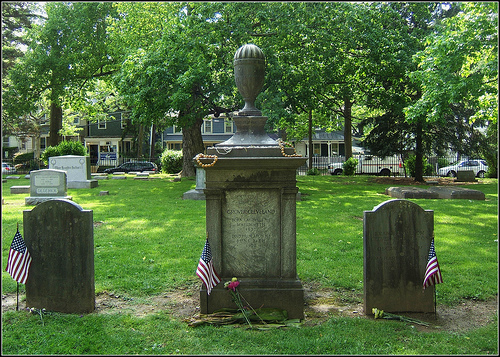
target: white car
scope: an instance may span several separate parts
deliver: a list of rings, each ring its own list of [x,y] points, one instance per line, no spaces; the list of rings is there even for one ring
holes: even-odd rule
[[[488,170],[488,167],[486,161],[481,159],[476,159],[474,160],[464,160],[458,163],[459,164],[454,164],[438,169],[438,175],[441,176],[456,177],[456,171],[465,171],[472,170],[475,176],[480,178],[484,178],[485,174]]]
[[[6,163],[2,163],[2,174],[12,174],[16,173],[16,169],[13,167]]]
[[[370,155],[363,155],[358,157],[358,164],[355,173],[358,174],[370,174],[384,176],[404,175],[404,170],[402,162],[398,156],[394,156],[382,158]],[[343,162],[333,163],[328,165],[328,170],[331,175],[343,175]]]

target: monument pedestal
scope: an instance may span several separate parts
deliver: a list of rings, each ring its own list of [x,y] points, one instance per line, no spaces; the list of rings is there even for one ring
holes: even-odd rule
[[[207,153],[218,155],[218,161],[211,167],[205,167],[206,175],[206,227],[215,269],[221,278],[221,282],[208,296],[204,286],[200,292],[201,313],[206,314],[222,308],[237,308],[231,299],[231,295],[224,287],[224,283],[236,276],[240,282],[238,289],[255,310],[260,307],[279,308],[287,310],[289,318],[303,319],[304,293],[296,271],[296,200],[298,188],[296,186],[296,169],[305,163],[306,158],[283,156],[277,142],[275,146],[253,147],[220,147],[207,149]],[[204,164],[210,163],[212,159],[201,159]]]

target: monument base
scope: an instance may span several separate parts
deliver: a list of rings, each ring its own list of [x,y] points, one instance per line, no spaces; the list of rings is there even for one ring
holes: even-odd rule
[[[286,310],[288,314],[288,319],[304,319],[304,290],[300,280],[291,280],[253,279],[239,279],[240,283],[238,290],[242,296],[254,309],[263,308],[276,308]],[[204,284],[200,291],[200,309],[202,314],[210,314],[220,309],[232,307],[237,308],[236,304],[232,300],[231,295],[227,288],[224,288],[224,283],[231,280],[231,278],[221,278],[221,282],[212,291],[208,296]]]
[[[75,189],[84,188],[88,188],[86,189],[93,188],[94,188],[98,186],[98,181],[95,179],[91,179],[93,180],[77,181],[68,181],[67,184],[67,188]]]
[[[191,189],[193,190],[186,191],[183,195],[183,199],[196,200],[204,200],[206,199],[203,190]]]

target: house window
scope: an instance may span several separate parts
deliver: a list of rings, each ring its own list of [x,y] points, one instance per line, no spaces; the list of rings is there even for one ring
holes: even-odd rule
[[[104,120],[98,119],[98,129],[106,129],[106,120]]]
[[[125,129],[129,116],[129,113],[127,112],[122,112],[121,114],[120,112],[120,117],[121,129]]]
[[[212,133],[212,120],[204,120],[202,129],[202,133],[207,134]]]
[[[318,143],[314,143],[313,146],[313,155],[316,156],[320,156],[321,152],[321,145]]]
[[[40,125],[49,124],[49,118],[47,114],[44,114],[40,120]]]
[[[171,150],[181,150],[182,148],[182,144],[180,143],[168,143],[168,149]]]
[[[224,124],[224,133],[233,133],[233,121],[231,120],[225,119]]]

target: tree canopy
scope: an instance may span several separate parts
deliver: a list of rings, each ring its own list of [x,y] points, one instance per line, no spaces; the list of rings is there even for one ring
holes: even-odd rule
[[[269,117],[268,128],[295,136],[310,131],[316,125],[333,128],[343,127],[347,158],[352,155],[351,136],[354,129],[364,133],[364,144],[376,154],[389,155],[413,150],[417,154],[416,179],[422,179],[422,156],[452,149],[460,154],[487,156],[492,150],[497,154],[496,131],[498,108],[498,8],[496,3],[384,2],[293,2],[289,3],[235,2],[144,2],[76,3],[46,3],[47,20],[40,24],[27,24],[28,49],[9,71],[8,79],[12,84],[5,92],[6,119],[12,122],[40,106],[39,98],[45,98],[51,110],[52,133],[60,132],[62,108],[70,97],[72,109],[84,110],[97,117],[104,108],[105,96],[112,95],[132,111],[131,120],[136,125],[164,128],[174,124],[183,130],[184,175],[194,175],[192,157],[204,150],[201,134],[202,120],[210,115],[217,116],[240,109],[243,102],[234,83],[232,59],[237,49],[245,43],[254,43],[262,49],[266,57],[266,82],[255,104]],[[25,21],[29,13],[18,18]],[[487,133],[482,132],[482,127],[488,127]]]

